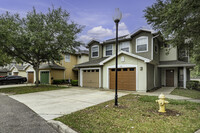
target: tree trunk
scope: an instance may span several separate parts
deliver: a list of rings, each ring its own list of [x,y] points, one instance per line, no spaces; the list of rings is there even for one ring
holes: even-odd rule
[[[35,66],[37,67],[34,67],[34,69],[36,73],[36,87],[40,86],[39,85],[39,66]]]

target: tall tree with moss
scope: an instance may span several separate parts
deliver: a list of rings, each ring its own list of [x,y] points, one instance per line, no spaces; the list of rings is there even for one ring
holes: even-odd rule
[[[157,0],[152,6],[148,7],[144,10],[145,14],[146,15],[144,15],[147,21],[155,30],[160,30],[164,37],[165,38],[169,39],[167,43],[173,44],[173,45],[178,47],[180,49],[185,49],[189,50],[190,54],[194,59],[196,64],[198,65],[198,70],[200,67],[200,15],[200,1],[198,0]]]
[[[62,8],[55,9],[54,6],[51,10],[50,7],[47,13],[37,12],[34,7],[32,11],[27,13],[26,17],[21,18],[19,14],[15,14],[5,13],[0,16],[0,49],[7,54],[12,57],[17,58],[24,62],[28,63],[32,65],[36,73],[36,86],[38,86],[39,76],[39,67],[41,63],[45,62],[56,61],[60,61],[62,58],[62,54],[68,52],[73,52],[74,48],[75,48],[80,44],[76,40],[77,34],[81,32],[82,28],[83,27],[69,20],[69,13],[65,10],[60,9]]]

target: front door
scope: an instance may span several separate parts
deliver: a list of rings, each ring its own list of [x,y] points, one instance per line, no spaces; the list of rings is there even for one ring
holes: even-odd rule
[[[166,86],[169,87],[174,87],[174,70],[166,70]]]

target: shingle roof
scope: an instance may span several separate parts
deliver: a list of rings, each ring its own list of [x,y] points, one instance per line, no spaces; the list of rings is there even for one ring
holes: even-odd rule
[[[83,67],[96,66],[101,66],[98,64],[109,57],[102,57],[102,58],[91,60],[87,62],[79,64],[78,64],[74,67]]]
[[[23,70],[28,66],[26,65],[22,65],[24,66],[20,65],[15,65],[15,67],[19,70]]]
[[[5,68],[0,68],[0,72],[5,72],[5,73],[9,71]]]
[[[193,67],[196,65],[194,64],[182,61],[175,60],[173,61],[160,61],[158,67],[171,67],[169,66],[174,67],[185,67],[183,66]]]
[[[61,70],[65,70],[65,68],[56,64],[51,64],[53,63],[49,64],[41,64],[39,68],[40,69],[54,69]]]

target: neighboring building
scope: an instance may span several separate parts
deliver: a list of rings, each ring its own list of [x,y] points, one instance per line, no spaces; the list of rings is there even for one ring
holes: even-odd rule
[[[78,78],[78,70],[74,68],[75,66],[75,65],[89,61],[88,53],[89,55],[88,51],[84,50],[86,51],[82,51],[76,52],[73,54],[67,54],[63,56],[63,60],[60,63],[61,66],[65,68],[64,79],[68,79],[77,80]]]
[[[180,60],[177,47],[173,47],[169,45],[164,45],[162,38],[159,33],[151,30],[144,29],[140,29],[135,32],[131,34],[119,37],[118,68],[118,88],[124,90],[133,90],[145,92],[154,88],[165,86],[174,87],[178,87],[178,86],[186,88],[186,81],[190,80],[190,69],[196,65]],[[95,87],[109,89],[115,89],[115,53],[116,49],[115,44],[115,39],[111,39],[100,43],[99,41],[93,40],[88,43],[89,53],[89,61],[75,66],[79,69],[79,85],[82,87]],[[189,58],[186,54],[184,58]],[[169,54],[166,54],[166,51],[169,51]]]
[[[7,76],[8,74],[8,69],[1,67],[0,68],[0,76]]]

